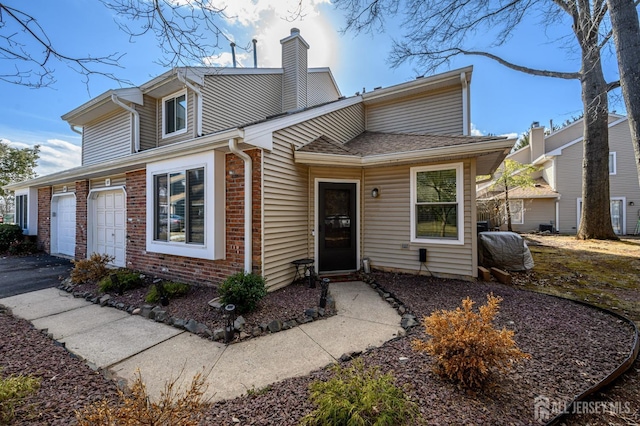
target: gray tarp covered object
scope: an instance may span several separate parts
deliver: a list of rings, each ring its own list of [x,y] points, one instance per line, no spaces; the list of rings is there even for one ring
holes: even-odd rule
[[[511,232],[480,232],[478,235],[478,242],[479,264],[485,267],[495,267],[509,271],[522,271],[532,269],[534,264],[530,251],[524,239],[518,234]]]

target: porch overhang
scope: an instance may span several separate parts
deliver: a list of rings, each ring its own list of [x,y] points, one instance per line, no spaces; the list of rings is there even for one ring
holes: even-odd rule
[[[470,144],[394,152],[390,153],[365,155],[351,154],[342,154],[314,152],[295,151],[295,163],[317,166],[350,167],[359,167],[363,168],[416,163],[421,162],[434,162],[470,158],[477,158],[477,174],[492,174],[509,152],[515,142],[515,139],[501,139]]]

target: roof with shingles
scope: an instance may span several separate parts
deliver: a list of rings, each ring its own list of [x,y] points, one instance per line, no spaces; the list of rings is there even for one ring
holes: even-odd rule
[[[469,145],[474,143],[505,139],[505,137],[489,136],[464,136],[434,135],[428,134],[424,135],[372,132],[366,131],[342,145],[322,135],[299,149],[300,152],[358,156],[362,157],[425,150],[452,146]]]
[[[509,199],[520,199],[543,198],[559,198],[559,193],[553,190],[547,182],[541,177],[534,180],[534,185],[529,187],[519,187],[509,190]],[[504,198],[504,191],[490,190],[482,194],[478,194],[478,199],[500,198],[499,199]]]

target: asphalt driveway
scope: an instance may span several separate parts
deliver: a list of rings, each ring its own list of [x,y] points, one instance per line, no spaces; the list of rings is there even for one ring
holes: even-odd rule
[[[44,254],[38,254],[36,255],[21,257],[0,257],[0,298],[8,297],[24,293],[57,286],[60,283],[59,276],[67,277],[73,266],[70,260],[51,256]]]

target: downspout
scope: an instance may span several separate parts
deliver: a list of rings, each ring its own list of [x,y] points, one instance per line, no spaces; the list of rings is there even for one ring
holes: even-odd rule
[[[470,135],[469,112],[468,85],[465,71],[460,74],[460,78],[462,87],[462,109],[463,135]]]
[[[120,101],[120,100],[114,93],[111,96],[112,101],[117,105],[130,112],[134,117],[134,151],[139,153],[140,149],[140,131],[139,133],[140,125],[140,119],[138,111],[134,109]]]
[[[73,132],[78,134],[81,135],[83,134],[81,130],[78,130],[74,124],[70,124],[70,128]]]
[[[196,121],[195,133],[194,137],[198,137],[202,135],[202,115],[203,107],[202,109],[203,98],[201,90],[190,82],[181,74],[177,73],[178,80],[182,82],[188,88],[195,93],[197,98],[196,105],[197,110],[196,117]]]
[[[238,148],[238,143],[236,139],[229,139],[229,148],[231,152],[241,158],[244,162],[244,247],[244,270],[247,274],[252,272],[252,212],[252,160],[250,156]]]

